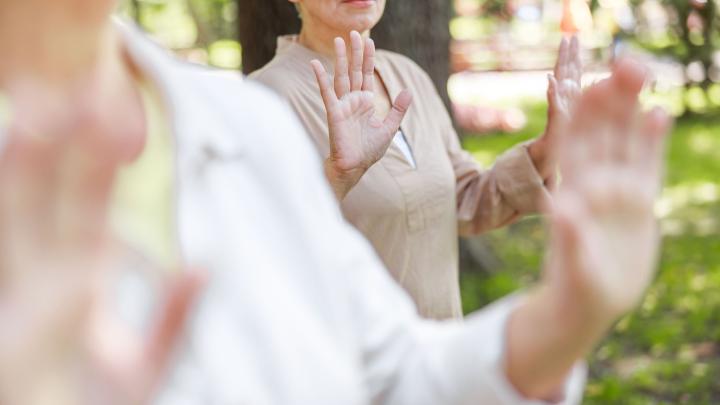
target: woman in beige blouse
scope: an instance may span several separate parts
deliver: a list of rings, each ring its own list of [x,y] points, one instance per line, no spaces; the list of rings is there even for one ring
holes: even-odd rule
[[[458,235],[472,235],[506,225],[526,214],[536,212],[548,195],[545,185],[553,175],[554,165],[546,155],[546,146],[558,130],[552,130],[567,117],[568,106],[578,94],[581,71],[577,40],[563,41],[554,77],[550,77],[548,128],[543,136],[532,142],[520,145],[503,154],[490,170],[482,170],[471,155],[462,149],[448,113],[427,74],[408,58],[386,51],[376,51],[368,33],[382,16],[386,0],[289,0],[297,6],[303,23],[300,35],[279,38],[276,58],[250,77],[271,87],[287,98],[296,111],[325,161],[325,172],[340,202],[345,217],[368,238],[394,277],[412,296],[422,316],[439,319],[462,317],[458,277]],[[336,72],[333,87],[326,71]]]

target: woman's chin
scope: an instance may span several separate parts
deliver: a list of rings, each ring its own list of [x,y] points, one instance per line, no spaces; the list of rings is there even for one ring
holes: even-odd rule
[[[346,27],[346,31],[356,31],[362,33],[371,30],[377,23],[377,19],[375,15],[357,15],[346,19],[347,23],[343,25]]]

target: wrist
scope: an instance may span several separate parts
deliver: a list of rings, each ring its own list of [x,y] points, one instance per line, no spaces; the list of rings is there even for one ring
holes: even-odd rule
[[[528,153],[533,164],[536,170],[540,175],[545,180],[552,176],[554,170],[553,166],[547,156],[548,156],[546,135],[542,135],[527,146]]]
[[[327,158],[324,162],[324,169],[325,175],[338,200],[342,201],[349,192],[357,183],[365,170],[360,169],[344,170],[339,169],[332,158]]]

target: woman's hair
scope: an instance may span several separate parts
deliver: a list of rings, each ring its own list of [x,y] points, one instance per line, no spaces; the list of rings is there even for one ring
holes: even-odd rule
[[[248,74],[259,69],[269,62],[275,55],[277,40],[279,36],[299,33],[301,26],[297,4],[293,4],[286,0],[247,0],[238,3],[238,22],[239,36],[242,47],[242,57],[243,73]]]

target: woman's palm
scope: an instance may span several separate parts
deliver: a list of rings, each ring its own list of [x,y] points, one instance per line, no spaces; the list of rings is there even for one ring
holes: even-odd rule
[[[374,97],[374,57],[375,51],[373,41],[366,38],[364,48],[360,35],[356,32],[351,32],[351,59],[348,63],[345,41],[338,37],[335,42],[336,54],[336,63],[333,89],[329,76],[319,61],[312,62],[327,114],[330,145],[330,154],[328,158],[334,169],[342,172],[365,171],[382,158],[398,130],[412,99],[408,91],[401,92],[387,117],[382,121],[375,116]]]
[[[375,115],[375,111],[372,92],[352,92],[340,99],[337,108],[332,114],[328,111],[329,121],[329,132],[334,135],[330,138],[332,154],[338,167],[343,170],[349,170],[357,168],[367,168],[380,159],[385,153],[397,129],[389,128],[382,123]]]

